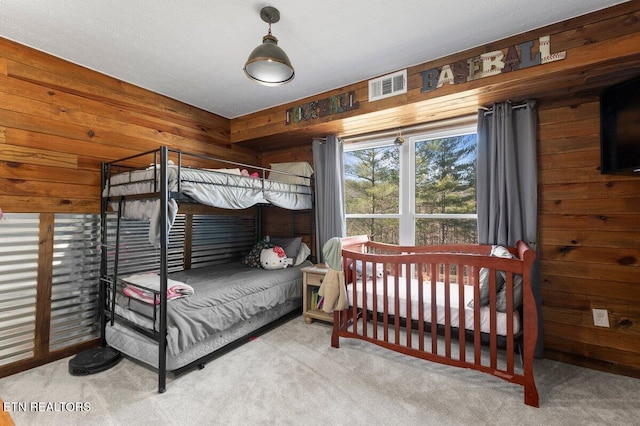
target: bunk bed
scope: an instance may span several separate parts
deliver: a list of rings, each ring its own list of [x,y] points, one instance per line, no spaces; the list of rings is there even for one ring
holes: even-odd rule
[[[204,363],[261,330],[297,313],[302,305],[302,268],[311,264],[306,258],[309,252],[301,249],[286,269],[267,270],[256,267],[256,263],[235,261],[169,273],[168,266],[169,235],[180,204],[198,204],[225,209],[246,209],[253,206],[272,205],[291,210],[307,210],[313,208],[312,171],[308,163],[282,163],[285,167],[270,169],[160,147],[159,149],[104,163],[102,167],[102,248],[100,290],[102,345],[112,347],[157,369],[158,373],[158,392],[165,392],[167,371],[179,373]],[[121,244],[120,227],[124,219],[149,220],[149,240],[159,258],[157,271],[128,275],[120,273],[118,267],[126,249]],[[115,222],[115,243],[109,244],[107,226]],[[266,244],[259,240],[250,253],[254,258]],[[258,216],[256,235],[261,236],[260,220]]]
[[[537,312],[531,286],[530,271],[537,254],[522,241],[518,241],[515,247],[484,245],[451,245],[415,247],[390,245],[371,241],[364,235],[342,239],[342,272],[345,278],[344,290],[348,308],[334,311],[334,326],[331,341],[332,346],[338,348],[341,337],[361,339],[391,350],[423,359],[448,365],[476,370],[524,387],[524,404],[538,407],[539,400],[533,373],[533,356],[538,332]],[[516,351],[520,354],[520,363],[513,362]]]

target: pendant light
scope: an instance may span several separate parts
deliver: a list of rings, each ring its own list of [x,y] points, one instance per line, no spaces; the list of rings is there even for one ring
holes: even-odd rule
[[[269,24],[269,29],[268,34],[264,36],[262,44],[255,48],[249,56],[244,67],[244,71],[247,76],[254,81],[267,86],[278,86],[292,81],[295,75],[294,69],[287,55],[277,44],[278,40],[271,32],[271,24],[280,21],[280,13],[275,7],[268,6],[263,8],[260,13],[261,19]]]

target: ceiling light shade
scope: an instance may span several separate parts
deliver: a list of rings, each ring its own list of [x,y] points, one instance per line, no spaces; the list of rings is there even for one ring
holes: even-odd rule
[[[269,23],[269,30],[268,34],[264,36],[262,44],[255,48],[251,53],[244,66],[244,72],[249,78],[258,83],[269,86],[278,86],[292,81],[295,75],[294,69],[287,55],[277,44],[277,38],[271,34],[271,24],[279,21],[280,17],[279,11],[273,7],[267,6],[262,9],[260,15],[263,21]]]

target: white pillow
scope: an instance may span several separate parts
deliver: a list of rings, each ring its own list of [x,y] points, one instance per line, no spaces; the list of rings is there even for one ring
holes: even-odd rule
[[[302,264],[307,258],[311,253],[310,249],[305,243],[301,243],[297,256],[294,262],[294,266],[297,266]]]
[[[155,168],[161,168],[161,164],[151,163],[150,163],[149,167],[145,168],[148,170],[151,170]],[[175,167],[173,168],[177,168],[177,166],[172,160],[168,160],[167,164],[168,166],[168,168]]]
[[[221,168],[223,169],[208,169],[212,171],[224,173],[236,175],[241,175],[241,172],[239,168],[235,168],[227,169]]]
[[[271,163],[271,169],[273,171],[269,173],[268,179],[273,181],[310,186],[310,179],[306,179],[302,177],[294,176],[288,174],[278,173],[275,172],[283,172],[301,176],[310,177],[313,173],[312,167],[306,162],[290,162],[288,163]]]

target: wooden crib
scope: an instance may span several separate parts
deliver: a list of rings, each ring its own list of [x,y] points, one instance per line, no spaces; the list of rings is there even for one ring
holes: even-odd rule
[[[539,400],[533,372],[533,357],[538,331],[537,312],[530,280],[531,268],[537,254],[520,240],[514,248],[485,245],[395,246],[371,241],[365,236],[343,238],[342,243],[343,266],[349,308],[334,312],[334,325],[331,342],[332,346],[338,348],[340,337],[361,339],[394,351],[447,365],[468,368],[487,373],[509,382],[524,386],[524,403],[538,408]]]

